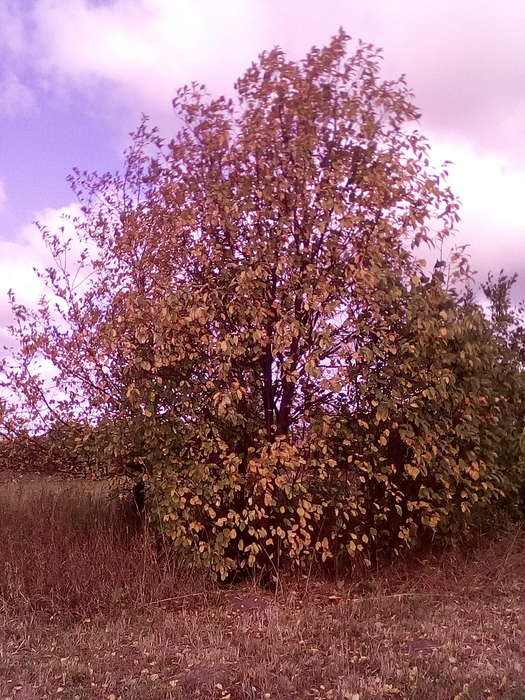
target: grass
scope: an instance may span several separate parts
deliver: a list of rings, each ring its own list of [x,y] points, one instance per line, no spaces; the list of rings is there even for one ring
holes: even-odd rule
[[[451,551],[394,566],[350,582],[288,578],[276,594],[249,584],[227,588],[216,588],[194,570],[170,556],[160,556],[149,534],[130,531],[116,506],[109,506],[105,489],[84,483],[43,479],[0,485],[0,698],[35,700],[44,698],[150,700],[169,698],[324,698],[362,700],[371,698],[450,699],[504,698],[508,700],[525,699],[525,541],[523,529],[515,525],[469,552]]]

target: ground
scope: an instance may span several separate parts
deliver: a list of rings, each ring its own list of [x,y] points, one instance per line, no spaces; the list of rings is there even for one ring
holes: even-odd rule
[[[250,582],[221,589],[169,557],[159,556],[147,533],[127,532],[106,507],[104,491],[79,482],[63,484],[48,480],[4,484],[0,503],[0,697],[21,700],[52,698],[155,700],[174,698],[318,698],[348,699],[397,698],[423,699],[484,698],[525,699],[525,530],[519,525],[508,525],[497,535],[482,538],[469,550],[444,552],[400,563],[344,581],[325,580],[312,576],[285,578],[278,590],[262,590]]]

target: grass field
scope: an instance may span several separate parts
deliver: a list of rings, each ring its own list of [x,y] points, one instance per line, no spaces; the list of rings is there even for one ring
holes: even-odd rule
[[[220,589],[179,560],[160,554],[147,533],[129,531],[115,506],[109,507],[105,489],[81,482],[62,482],[47,478],[0,484],[0,697],[21,700],[52,698],[159,700],[163,698],[327,698],[340,699],[402,698],[419,699],[486,698],[525,699],[525,531],[510,524],[499,536],[467,552],[449,552],[396,565],[349,582],[328,581],[313,577],[285,579],[277,592],[259,589],[253,584]]]

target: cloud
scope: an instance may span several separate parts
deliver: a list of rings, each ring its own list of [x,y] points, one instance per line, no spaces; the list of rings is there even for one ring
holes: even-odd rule
[[[228,0],[220,4],[210,0],[192,3],[181,0],[117,0],[108,4],[94,5],[86,0],[70,0],[66,3],[49,0],[38,0],[33,15],[35,29],[34,42],[38,45],[42,71],[59,85],[68,84],[85,92],[100,87],[110,99],[133,109],[135,119],[142,112],[164,115],[171,112],[171,101],[177,88],[193,80],[210,83],[212,87],[231,91],[239,70],[243,70],[254,59],[253,46],[257,43],[254,5],[243,0]]]
[[[521,299],[525,298],[525,222],[520,208],[525,188],[525,171],[516,169],[508,159],[496,156],[481,158],[469,148],[457,148],[454,160],[456,164],[451,167],[451,184],[454,190],[461,193],[463,205],[463,214],[458,241],[470,244],[473,267],[478,270],[480,278],[484,279],[489,271],[497,272],[502,269],[509,273],[518,273],[518,281],[515,294]]]
[[[460,200],[461,205],[460,214],[461,218],[456,234],[448,241],[447,250],[456,245],[466,245],[472,268],[477,274],[478,284],[486,279],[488,272],[498,273],[502,269],[507,273],[518,273],[518,279],[514,292],[514,299],[525,300],[525,224],[521,209],[522,194],[525,189],[525,169],[516,167],[513,161],[504,155],[488,153],[482,156],[474,147],[468,144],[434,139],[431,154],[433,164],[439,164],[447,160],[452,162],[447,166],[448,176],[447,183]]]
[[[7,70],[0,77],[0,115],[11,117],[29,112],[36,106],[35,98],[32,92],[28,86],[22,82],[20,78],[11,70]]]
[[[38,90],[57,90],[62,97],[72,88],[90,96],[101,111],[110,110],[122,123],[122,111],[128,113],[133,124],[143,110],[163,121],[171,112],[171,100],[177,87],[193,80],[206,83],[215,93],[231,92],[235,80],[261,51],[278,43],[295,58],[300,58],[313,44],[324,45],[341,25],[351,34],[385,49],[385,73],[394,78],[405,72],[424,116],[424,126],[444,136],[507,154],[517,162],[525,156],[525,143],[521,134],[525,113],[525,95],[519,87],[525,83],[525,65],[522,47],[525,6],[521,0],[506,0],[504,10],[489,0],[376,0],[373,4],[362,0],[286,0],[234,0],[190,2],[186,0],[33,0],[31,5],[0,0],[0,34],[4,71],[0,81],[4,114],[33,107]]]
[[[109,92],[133,103],[136,113],[167,111],[176,87],[194,79],[209,85],[213,90],[230,92],[234,81],[261,51],[279,43],[297,59],[313,44],[325,44],[341,25],[353,35],[385,48],[385,70],[394,77],[405,72],[424,112],[426,123],[435,130],[496,149],[522,148],[521,127],[525,113],[525,97],[519,87],[525,80],[525,63],[522,59],[522,32],[525,10],[522,0],[506,0],[505,11],[489,0],[426,0],[377,0],[373,3],[326,0],[321,4],[314,0],[233,0],[188,2],[184,0],[118,0],[95,4],[86,0],[37,0],[32,14],[34,59],[51,80],[65,81],[89,92],[94,84],[107,86]]]
[[[517,149],[525,154],[525,148],[519,135],[525,114],[525,96],[520,87],[525,82],[525,64],[523,60],[523,27],[525,20],[525,5],[519,0],[508,0],[503,11],[500,6],[487,0],[458,2],[453,1],[405,3],[400,0],[382,0],[379,11],[374,19],[378,21],[376,29],[380,45],[384,46],[386,59],[396,70],[407,74],[408,83],[416,92],[416,100],[423,110],[424,122],[439,133],[498,151],[505,151],[514,157]]]
[[[28,38],[27,33],[20,7],[16,10],[14,5],[5,0],[0,0],[0,116],[14,116],[21,113],[25,113],[34,106],[34,97],[32,91],[21,77],[27,63],[32,61],[32,56],[29,52],[25,54]]]
[[[23,50],[25,43],[25,31],[23,15],[23,6],[19,5],[17,10],[15,5],[7,0],[0,0],[0,35],[3,52],[18,53]]]
[[[0,347],[6,344],[13,345],[7,327],[14,321],[8,301],[8,291],[12,289],[15,294],[17,302],[34,308],[45,291],[45,287],[37,275],[34,268],[42,270],[53,263],[52,258],[41,236],[40,232],[35,224],[24,225],[13,240],[0,240]],[[47,209],[37,214],[36,219],[51,231],[56,231],[64,225],[66,233],[72,230],[71,218],[79,215],[80,211],[78,203],[55,209]]]

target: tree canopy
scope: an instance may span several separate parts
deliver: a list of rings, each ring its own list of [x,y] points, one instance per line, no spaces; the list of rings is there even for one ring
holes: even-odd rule
[[[10,371],[10,381],[24,397],[33,421],[41,414],[83,427],[68,433],[72,450],[90,450],[92,471],[145,478],[151,511],[169,538],[224,578],[232,571],[256,566],[276,571],[282,562],[298,564],[316,554],[324,561],[339,556],[371,560],[378,548],[397,550],[429,533],[463,531],[481,510],[518,487],[519,441],[523,418],[523,374],[515,347],[523,341],[507,316],[510,308],[504,289],[489,281],[486,291],[498,318],[492,323],[455,281],[466,280],[466,262],[462,254],[426,273],[420,250],[443,244],[458,222],[458,203],[446,183],[446,172],[437,172],[429,165],[429,144],[416,128],[418,113],[404,80],[384,81],[380,74],[380,53],[367,43],[354,46],[342,30],[324,49],[313,48],[302,62],[292,62],[279,48],[263,54],[236,83],[236,99],[212,98],[197,84],[180,89],[173,102],[179,131],[167,142],[145,120],[134,135],[122,173],[99,175],[76,172],[71,182],[84,207],[75,229],[85,249],[74,268],[66,266],[68,243],[57,233],[43,231],[57,264],[44,273],[52,296],[34,312],[12,302],[18,320],[19,362]],[[38,355],[54,366],[54,393],[31,370]],[[507,485],[510,458],[518,471]],[[504,451],[500,430],[510,431]]]

